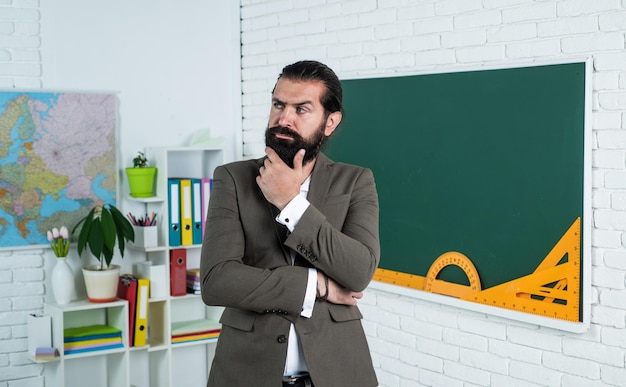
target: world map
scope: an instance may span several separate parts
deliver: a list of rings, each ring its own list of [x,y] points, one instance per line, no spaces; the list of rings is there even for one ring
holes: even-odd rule
[[[0,92],[0,248],[8,248],[48,244],[46,233],[54,227],[65,226],[71,231],[75,224],[96,204],[108,203],[116,204],[116,143],[117,105],[115,94],[81,93],[27,92],[11,92]]]

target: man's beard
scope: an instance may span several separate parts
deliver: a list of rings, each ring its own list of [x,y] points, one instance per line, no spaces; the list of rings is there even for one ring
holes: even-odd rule
[[[293,161],[296,154],[300,149],[304,149],[306,153],[303,160],[304,165],[316,158],[326,138],[324,134],[324,122],[310,139],[305,139],[297,133],[289,128],[279,126],[268,128],[265,135],[266,145],[272,148],[278,155],[290,168],[294,168]],[[293,140],[284,140],[275,136],[280,133],[290,136]]]

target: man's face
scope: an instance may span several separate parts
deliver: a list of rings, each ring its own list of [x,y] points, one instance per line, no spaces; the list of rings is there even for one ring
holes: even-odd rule
[[[333,132],[341,119],[341,113],[337,112],[326,115],[320,101],[320,97],[324,90],[324,86],[321,82],[311,81],[303,82],[280,78],[277,83],[272,98],[272,104],[266,137],[266,145],[274,149],[284,162],[293,168],[293,159],[298,150],[305,149],[304,164],[315,159],[325,138]]]

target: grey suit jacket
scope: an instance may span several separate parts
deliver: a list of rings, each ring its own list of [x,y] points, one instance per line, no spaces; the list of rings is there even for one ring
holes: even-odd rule
[[[361,322],[362,316],[358,308],[316,301],[311,319],[300,317],[307,283],[307,266],[317,268],[346,288],[356,291],[364,290],[370,282],[379,261],[378,199],[372,170],[341,163],[335,163],[320,153],[312,173],[308,199],[311,204],[292,233],[275,221],[279,210],[266,201],[255,180],[263,159],[236,162],[218,167],[215,172],[201,257],[202,298],[207,305],[226,306],[221,318],[222,328],[208,383],[212,387],[239,386],[279,387],[284,369],[290,323],[295,324],[313,383],[318,387],[349,386],[369,387],[378,385]],[[300,265],[291,265],[289,249],[298,252]]]

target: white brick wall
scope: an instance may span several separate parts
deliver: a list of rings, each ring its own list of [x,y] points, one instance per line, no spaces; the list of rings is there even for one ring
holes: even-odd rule
[[[364,323],[381,386],[394,387],[425,386],[626,386],[626,94],[626,2],[618,0],[406,0],[350,1],[326,0],[299,2],[288,0],[242,0],[242,58],[244,153],[245,158],[263,156],[263,132],[267,122],[270,91],[282,66],[298,59],[318,59],[330,65],[341,77],[422,71],[442,71],[483,64],[494,65],[525,61],[566,59],[593,56],[592,177],[593,194],[591,300],[591,327],[587,333],[575,334],[448,307],[381,290],[369,289],[361,304],[365,319]]]
[[[26,314],[43,311],[44,298],[44,263],[43,252],[38,249],[19,252],[0,252],[0,387],[19,386],[44,386],[42,365],[31,362],[26,356],[27,347]],[[25,89],[36,89],[42,87],[41,77],[42,73],[39,0],[1,0],[0,5],[0,89],[20,88]]]
[[[24,251],[6,252],[0,252],[0,386],[22,385],[27,386],[43,386],[42,365],[33,363],[27,358],[27,344],[26,317],[28,313],[42,312],[45,294],[44,283],[44,255],[42,250],[22,250]]]

